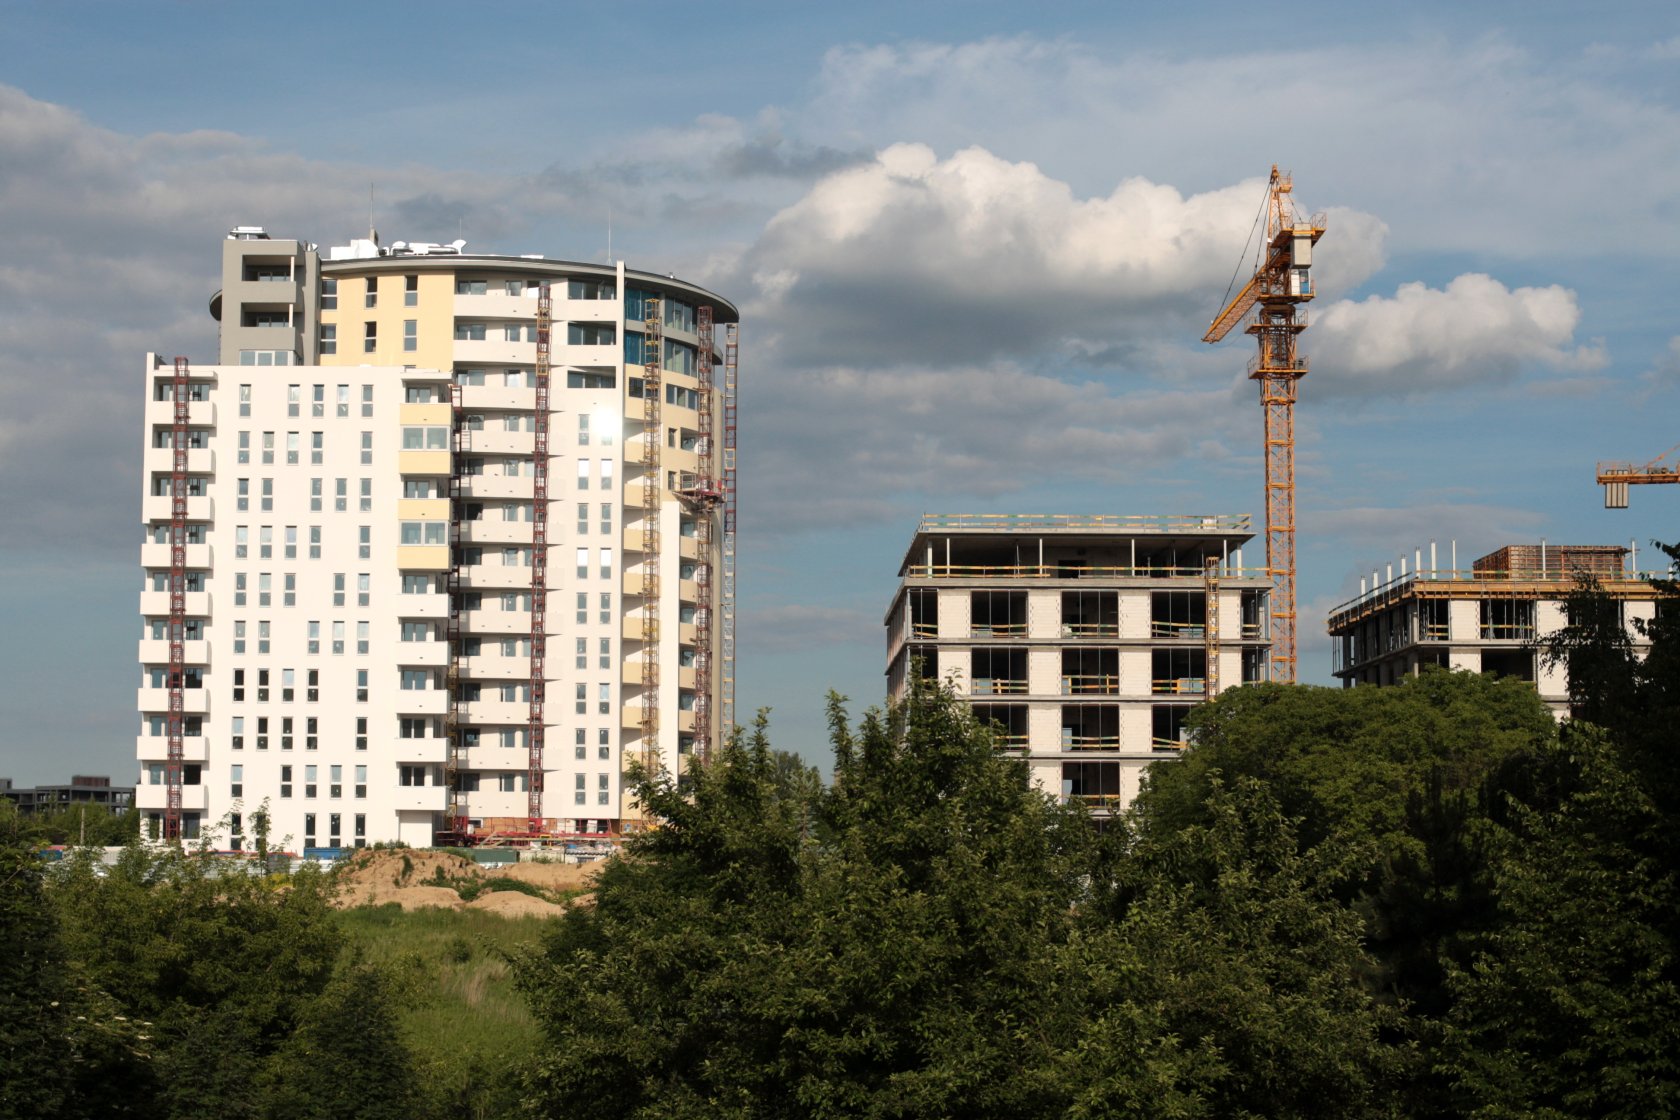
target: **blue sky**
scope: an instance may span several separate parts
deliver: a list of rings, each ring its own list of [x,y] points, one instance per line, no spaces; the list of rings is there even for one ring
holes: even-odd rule
[[[775,741],[822,762],[821,696],[830,686],[867,705],[882,695],[882,615],[904,545],[921,512],[1251,512],[1261,522],[1260,419],[1242,335],[1211,349],[1198,341],[1230,278],[1271,162],[1293,168],[1301,201],[1329,213],[1298,417],[1302,677],[1330,680],[1322,618],[1367,572],[1433,540],[1467,560],[1506,543],[1680,540],[1680,495],[1636,489],[1630,511],[1605,512],[1591,474],[1598,458],[1652,458],[1675,444],[1680,385],[1680,13],[1670,4],[1293,5],[1285,18],[1251,5],[789,4],[457,4],[0,3],[0,510],[0,619],[0,772],[25,783],[133,770],[141,356],[148,349],[210,359],[216,335],[205,310],[225,229],[242,222],[330,244],[363,232],[370,188],[383,235],[587,260],[615,257],[706,283],[743,307],[739,711],[771,705]]]

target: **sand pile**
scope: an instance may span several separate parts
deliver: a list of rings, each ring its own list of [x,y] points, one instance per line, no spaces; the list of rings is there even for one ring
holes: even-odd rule
[[[452,883],[504,877],[528,883],[548,893],[564,894],[590,885],[598,866],[551,863],[522,863],[486,869],[465,856],[453,852],[407,849],[368,850],[359,851],[337,870],[337,905],[343,908],[398,903],[405,911],[429,907],[484,910],[512,917],[557,915],[567,909],[564,903],[511,890],[483,890],[471,903],[464,901]],[[581,898],[573,901],[586,905],[594,900]]]

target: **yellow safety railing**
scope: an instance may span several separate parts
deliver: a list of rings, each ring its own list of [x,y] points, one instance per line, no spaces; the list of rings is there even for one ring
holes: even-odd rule
[[[1181,514],[1149,515],[987,514],[924,514],[920,526],[921,531],[928,532],[950,529],[1004,529],[1012,531],[1027,529],[1096,530],[1106,531],[1131,530],[1176,532],[1197,531],[1247,532],[1251,530],[1250,515],[1185,515]]]
[[[926,579],[1012,580],[1042,579],[1073,580],[1120,579],[1188,579],[1203,580],[1205,568],[1198,566],[1159,566],[1042,564],[974,565],[913,562],[905,566],[904,577]],[[1221,578],[1265,580],[1270,576],[1268,569],[1222,567]]]
[[[1201,622],[1176,622],[1161,620],[1151,620],[1151,636],[1171,638],[1203,638],[1205,633],[1205,624]]]
[[[1171,750],[1175,751],[1187,748],[1190,744],[1179,740],[1162,738],[1152,738],[1152,749],[1159,751]]]
[[[993,623],[989,624],[971,623],[970,636],[975,637],[998,637],[1025,636],[1027,632],[1027,623]]]
[[[1061,636],[1067,638],[1106,637],[1119,637],[1119,624],[1115,623],[1064,623],[1061,628]]]
[[[1118,675],[1064,675],[1061,679],[1061,689],[1063,695],[1108,695],[1117,694],[1120,690],[1120,679]]]
[[[1161,680],[1153,680],[1151,686],[1151,693],[1159,695],[1166,694],[1185,695],[1200,694],[1205,691],[1205,682],[1203,678],[1172,678]]]
[[[1025,694],[1027,690],[1027,681],[994,678],[975,678],[971,683],[970,694],[975,695]]]
[[[1118,749],[1122,744],[1119,735],[1107,736],[1063,736],[1062,743],[1062,749],[1075,751],[1092,750],[1109,750]]]

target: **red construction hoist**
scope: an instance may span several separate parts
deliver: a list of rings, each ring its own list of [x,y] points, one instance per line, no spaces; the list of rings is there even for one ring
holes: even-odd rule
[[[698,600],[695,616],[696,635],[693,754],[703,762],[710,760],[714,737],[713,677],[712,672],[713,640],[712,616],[714,599],[713,560],[715,511],[723,501],[723,491],[716,476],[714,442],[714,309],[707,305],[696,308],[698,413],[697,472],[692,484],[679,493],[694,509],[697,547],[696,579]]]
[[[452,447],[450,482],[451,553],[446,579],[448,613],[445,632],[447,658],[445,731],[447,738],[444,781],[447,801],[443,831],[452,843],[463,844],[468,840],[468,810],[461,774],[465,766],[465,748],[461,726],[464,715],[459,686],[463,600],[458,542],[460,537],[464,486],[462,468],[466,435],[462,423],[462,387],[458,384],[450,384]]]
[[[722,487],[724,502],[723,540],[721,553],[722,569],[721,623],[720,627],[722,671],[719,733],[726,741],[735,731],[735,643],[737,484],[737,391],[739,328],[736,322],[725,326],[723,405]]]
[[[549,282],[543,280],[538,289],[533,458],[533,532],[531,562],[531,616],[528,695],[528,828],[533,833],[543,832],[543,757],[545,733],[547,542],[549,439],[550,340],[552,307]]]
[[[184,735],[184,705],[186,590],[186,546],[189,397],[188,392],[189,359],[179,356],[174,359],[172,433],[169,605],[168,633],[169,637],[166,796],[163,837],[167,841],[180,841],[182,833]]]
[[[657,775],[659,763],[659,617],[660,589],[659,570],[660,540],[659,519],[663,484],[660,449],[663,441],[662,407],[663,301],[650,295],[644,304],[644,328],[643,421],[641,465],[643,476],[642,604],[641,745],[644,766],[649,777]]]

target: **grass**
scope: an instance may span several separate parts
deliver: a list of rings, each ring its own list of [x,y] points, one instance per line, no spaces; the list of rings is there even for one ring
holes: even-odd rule
[[[353,908],[340,912],[339,919],[350,945],[389,975],[399,1000],[401,1029],[422,1070],[429,1100],[460,1106],[451,1114],[469,1118],[511,1114],[517,1095],[519,1066],[537,1050],[540,1038],[534,1021],[514,986],[502,952],[537,941],[546,922],[542,918],[513,918],[471,910],[422,909],[408,913],[393,905]]]

